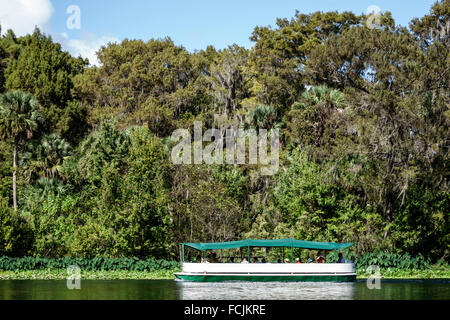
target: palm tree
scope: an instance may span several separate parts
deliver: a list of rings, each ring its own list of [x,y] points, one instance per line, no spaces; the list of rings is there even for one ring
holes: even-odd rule
[[[320,140],[324,132],[326,123],[333,113],[342,113],[345,102],[345,97],[343,93],[338,90],[332,89],[326,86],[316,86],[303,93],[299,101],[293,104],[291,115],[295,118],[299,118],[300,122],[293,121],[294,129],[304,131],[306,136],[310,137],[316,145],[320,145]]]
[[[15,91],[6,93],[0,96],[0,138],[5,139],[12,139],[14,144],[13,161],[13,199],[14,211],[17,212],[17,189],[16,182],[17,160],[17,155],[18,147],[27,140],[31,138],[33,134],[37,129],[42,119],[42,117],[38,111],[37,102],[35,98],[30,94],[19,91]]]
[[[57,133],[56,133],[42,135],[41,139],[29,145],[28,150],[23,157],[23,167],[25,167],[25,175],[28,181],[31,180],[33,175],[37,175],[40,177],[45,177],[51,179],[55,178],[62,172],[62,162],[70,155],[71,145]]]
[[[246,119],[250,125],[258,129],[262,128],[263,129],[268,129],[274,125],[277,119],[277,112],[275,108],[271,106],[265,105],[261,105],[248,112],[248,118]]]
[[[294,103],[293,108],[296,109],[304,109],[308,108],[312,106],[318,107],[323,106],[328,108],[332,108],[334,106],[339,108],[343,105],[345,101],[345,97],[343,93],[338,90],[327,87],[322,85],[313,87],[303,93],[299,102]]]
[[[24,189],[23,194],[24,194],[22,203],[23,209],[29,212],[36,212],[36,210],[41,210],[42,203],[46,201],[50,197],[56,197],[65,194],[67,190],[63,182],[58,179],[54,179],[43,177],[37,180],[33,185],[29,185]]]

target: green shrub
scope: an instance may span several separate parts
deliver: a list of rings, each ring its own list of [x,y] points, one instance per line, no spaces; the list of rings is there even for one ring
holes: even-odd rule
[[[6,199],[0,198],[0,255],[19,256],[26,255],[30,250],[32,246],[33,236],[32,232],[27,223],[24,219],[16,214],[10,209],[8,208]]]
[[[431,265],[429,259],[424,258],[422,254],[413,257],[407,253],[402,254],[379,251],[365,254],[359,257],[356,261],[356,268],[362,270],[366,270],[369,266],[374,265],[378,266],[382,269],[386,269],[390,268],[408,270],[423,270],[430,269]]]
[[[57,269],[65,269],[72,265],[76,265],[82,269],[87,271],[114,270],[145,271],[169,270],[181,267],[178,261],[159,260],[153,259],[140,260],[136,258],[110,258],[96,257],[92,259],[72,258],[67,257],[51,259],[38,257],[24,257],[18,258],[3,256],[0,259],[0,270],[12,271],[17,270],[34,270]]]

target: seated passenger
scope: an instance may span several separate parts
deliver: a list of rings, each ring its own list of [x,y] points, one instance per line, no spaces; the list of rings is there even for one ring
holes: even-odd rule
[[[243,258],[242,262],[240,263],[249,263],[247,259],[248,258]]]
[[[344,258],[343,259],[343,254],[341,253],[338,254],[338,259],[337,263],[344,263],[346,262]]]
[[[259,262],[257,258],[258,257],[254,257],[252,263],[259,263]]]
[[[296,263],[299,264],[303,262],[299,259],[301,258],[296,258]]]
[[[284,263],[289,263],[289,259],[286,258],[284,261]]]
[[[201,263],[209,263],[208,260],[203,257],[201,259]]]
[[[218,263],[217,256],[215,252],[213,253],[212,254],[212,255],[211,260],[210,258],[211,263]]]
[[[325,258],[322,256],[320,251],[318,251],[317,257],[316,259],[317,263],[323,263],[325,262]]]
[[[265,257],[264,259],[263,257],[261,262],[263,263],[266,263]]]

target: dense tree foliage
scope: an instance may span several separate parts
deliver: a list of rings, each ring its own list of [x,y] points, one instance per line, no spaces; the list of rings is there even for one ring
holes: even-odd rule
[[[411,21],[409,26],[397,26],[389,12],[383,13],[376,25],[368,25],[370,17],[349,12],[296,13],[292,19],[277,19],[275,27],[256,27],[250,37],[254,44],[249,50],[234,44],[220,50],[211,47],[192,53],[168,39],[126,40],[104,46],[98,52],[99,66],[88,66],[85,60],[71,56],[39,30],[20,38],[8,30],[0,40],[0,255],[61,257],[65,256],[91,258],[95,256],[157,258],[178,257],[177,242],[238,240],[245,237],[260,238],[292,237],[305,240],[354,242],[354,254],[363,254],[387,250],[399,254],[423,255],[433,261],[448,260],[450,249],[450,198],[449,187],[450,107],[449,1],[443,0],[433,5],[429,14]],[[273,176],[263,176],[258,165],[174,165],[171,160],[171,133],[178,128],[185,128],[192,132],[194,121],[203,121],[203,129],[217,127],[224,136],[226,129],[280,129],[280,170]]]
[[[16,57],[10,60],[5,71],[5,90],[20,90],[34,95],[40,106],[40,111],[46,120],[43,130],[51,132],[55,131],[75,141],[79,138],[85,125],[85,111],[74,99],[71,92],[73,88],[73,77],[77,74],[82,72],[88,62],[80,58],[71,57],[69,53],[62,51],[60,44],[54,43],[50,37],[46,36],[36,29],[33,34],[18,38],[10,36],[13,40],[7,41],[5,46],[18,47]]]

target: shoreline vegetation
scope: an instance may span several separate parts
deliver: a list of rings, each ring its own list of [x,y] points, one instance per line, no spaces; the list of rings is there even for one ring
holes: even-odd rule
[[[119,270],[105,270],[81,271],[81,280],[175,280],[174,273],[180,271],[180,269],[165,269],[149,271]],[[434,266],[430,269],[426,270],[394,269],[380,269],[381,279],[385,280],[389,279],[416,280],[424,279],[431,280],[450,279],[450,267]],[[66,280],[69,275],[66,269],[48,269],[44,270],[14,270],[12,271],[0,270],[0,280]],[[366,279],[372,275],[363,271],[357,273],[357,280]]]
[[[69,266],[76,265],[89,277],[163,278],[179,267],[180,243],[205,243],[247,239],[291,239],[355,244],[343,253],[345,260],[354,256],[358,271],[377,264],[388,277],[447,276],[450,254],[450,147],[450,45],[448,29],[450,0],[439,0],[421,17],[412,19],[407,26],[398,25],[387,10],[373,24],[373,15],[348,12],[295,12],[295,16],[277,19],[273,26],[256,26],[250,35],[251,49],[234,44],[222,49],[211,46],[192,52],[168,38],[125,39],[103,45],[97,53],[98,67],[63,50],[60,43],[37,28],[32,33],[20,36],[0,25],[0,208],[0,274],[4,277],[44,278],[64,274]],[[260,250],[268,262],[285,254],[308,261],[312,253],[296,248]],[[200,258],[200,252],[184,251],[189,261]],[[228,253],[241,257],[246,251],[245,247]]]
[[[179,261],[172,261],[151,259],[141,260],[137,258],[109,258],[97,257],[92,259],[72,258],[66,257],[62,258],[22,257],[12,257],[2,256],[0,260],[0,280],[64,280],[74,273],[67,270],[75,270],[69,267],[78,266],[82,280],[132,280],[170,280],[175,279],[174,273],[180,271],[181,267]],[[379,273],[382,279],[450,279],[450,265],[442,261],[437,264],[431,264],[425,259],[421,255],[414,257],[383,252],[361,255],[356,261],[357,279],[364,279],[375,275],[375,270],[368,272],[368,266],[379,266]],[[327,261],[333,261],[329,255]]]

